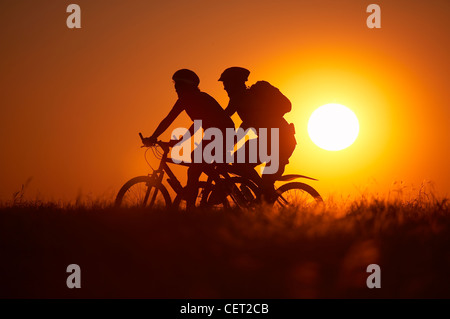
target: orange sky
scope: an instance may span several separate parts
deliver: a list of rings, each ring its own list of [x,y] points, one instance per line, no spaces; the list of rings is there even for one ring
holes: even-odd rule
[[[340,194],[359,194],[367,189],[385,192],[393,189],[393,182],[400,181],[417,186],[424,181],[433,181],[439,194],[450,193],[449,159],[450,113],[448,87],[449,64],[450,2],[446,0],[420,1],[373,1],[381,6],[382,29],[368,29],[366,7],[372,2],[356,0],[259,1],[102,1],[21,1],[0,2],[1,61],[0,200],[7,200],[31,177],[27,194],[31,198],[71,200],[81,194],[86,198],[110,198],[128,178],[148,173],[137,132],[149,136],[175,102],[176,96],[171,79],[173,72],[181,68],[191,68],[201,77],[200,88],[216,98],[224,108],[228,98],[218,78],[225,68],[236,65],[251,69],[249,84],[265,79],[279,87],[293,102],[293,111],[285,117],[296,124],[298,145],[287,171],[313,176],[321,180],[313,184],[324,196]],[[314,145],[307,135],[307,121],[313,110],[326,103],[340,103],[352,109],[360,120],[360,135],[352,146],[340,152],[325,151]],[[66,6],[76,2],[81,8],[81,29],[71,30],[66,27]],[[188,126],[187,116],[183,115],[172,127]]]

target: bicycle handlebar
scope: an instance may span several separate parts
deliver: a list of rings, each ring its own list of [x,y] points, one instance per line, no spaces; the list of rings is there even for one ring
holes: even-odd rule
[[[159,145],[165,151],[167,151],[172,145],[172,143],[170,142],[166,142],[159,140],[154,143],[152,144],[154,145],[147,146],[149,145],[145,145],[144,141],[144,137],[143,137],[142,133],[139,132],[139,137],[140,135],[141,140],[144,145],[140,147],[150,147],[155,145]]]

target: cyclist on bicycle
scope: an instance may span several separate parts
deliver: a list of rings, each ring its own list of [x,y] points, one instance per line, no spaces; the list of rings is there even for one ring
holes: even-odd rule
[[[277,103],[271,103],[267,100],[255,100],[256,96],[250,92],[251,88],[247,88],[246,84],[250,71],[241,67],[230,67],[221,74],[219,81],[223,81],[223,86],[229,97],[229,103],[225,110],[230,117],[236,112],[242,120],[240,127],[246,130],[249,128],[255,128],[257,136],[259,128],[268,128],[267,149],[271,149],[270,144],[271,143],[270,128],[279,128],[279,163],[278,170],[273,174],[262,174],[262,185],[268,201],[272,200],[270,195],[273,191],[275,182],[283,173],[295,148],[296,144],[294,133],[293,126],[284,119],[283,114],[279,113]],[[281,97],[281,103],[287,104],[290,108],[290,101],[280,93]],[[253,169],[256,165],[261,163],[251,164],[247,159],[246,164],[248,170]],[[249,146],[245,148],[249,151]]]
[[[179,114],[185,111],[192,121],[198,120],[202,120],[202,128],[205,130],[209,128],[218,128],[226,137],[226,128],[234,128],[234,123],[217,101],[205,92],[200,91],[199,86],[200,80],[196,73],[187,69],[182,69],[175,72],[172,77],[177,95],[178,99],[168,114],[160,123],[154,132],[151,136],[143,140],[145,145],[151,145],[155,143],[157,139],[172,123],[177,118]],[[194,207],[198,189],[198,181],[203,170],[208,163],[203,161],[199,163],[193,161],[193,152],[191,153],[192,163],[189,167],[187,174],[186,197],[186,203],[187,209]],[[226,150],[225,149],[226,143],[222,143],[223,147],[222,153],[224,157],[221,163],[225,163]],[[197,147],[201,147],[201,151],[210,141],[203,140]],[[190,136],[194,136],[194,125],[189,129]]]

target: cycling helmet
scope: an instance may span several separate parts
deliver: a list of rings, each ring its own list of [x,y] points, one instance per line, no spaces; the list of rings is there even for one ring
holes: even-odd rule
[[[230,67],[225,70],[221,75],[218,81],[227,81],[231,80],[238,81],[242,81],[244,82],[248,80],[248,77],[250,73],[250,71],[244,68],[240,67]]]
[[[176,82],[183,82],[188,84],[192,84],[192,85],[197,87],[199,85],[200,81],[200,80],[196,73],[188,69],[180,69],[174,73],[172,79]]]

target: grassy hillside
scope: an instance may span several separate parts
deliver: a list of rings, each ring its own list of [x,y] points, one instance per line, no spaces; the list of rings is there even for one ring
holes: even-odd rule
[[[0,209],[0,297],[5,298],[332,298],[413,298],[450,297],[450,219],[449,202],[445,199],[419,197],[407,200],[368,199],[363,197],[343,205],[327,200],[324,206],[302,211],[294,208],[274,213],[266,207],[260,207],[255,211],[230,211],[221,213],[212,211],[181,212],[149,211],[142,209],[125,210],[99,204],[56,205],[51,203],[23,202],[4,204]],[[366,269],[369,264],[378,264],[381,268],[381,289],[369,289],[366,285],[367,274]],[[81,289],[68,289],[66,266],[77,263],[81,269]]]

